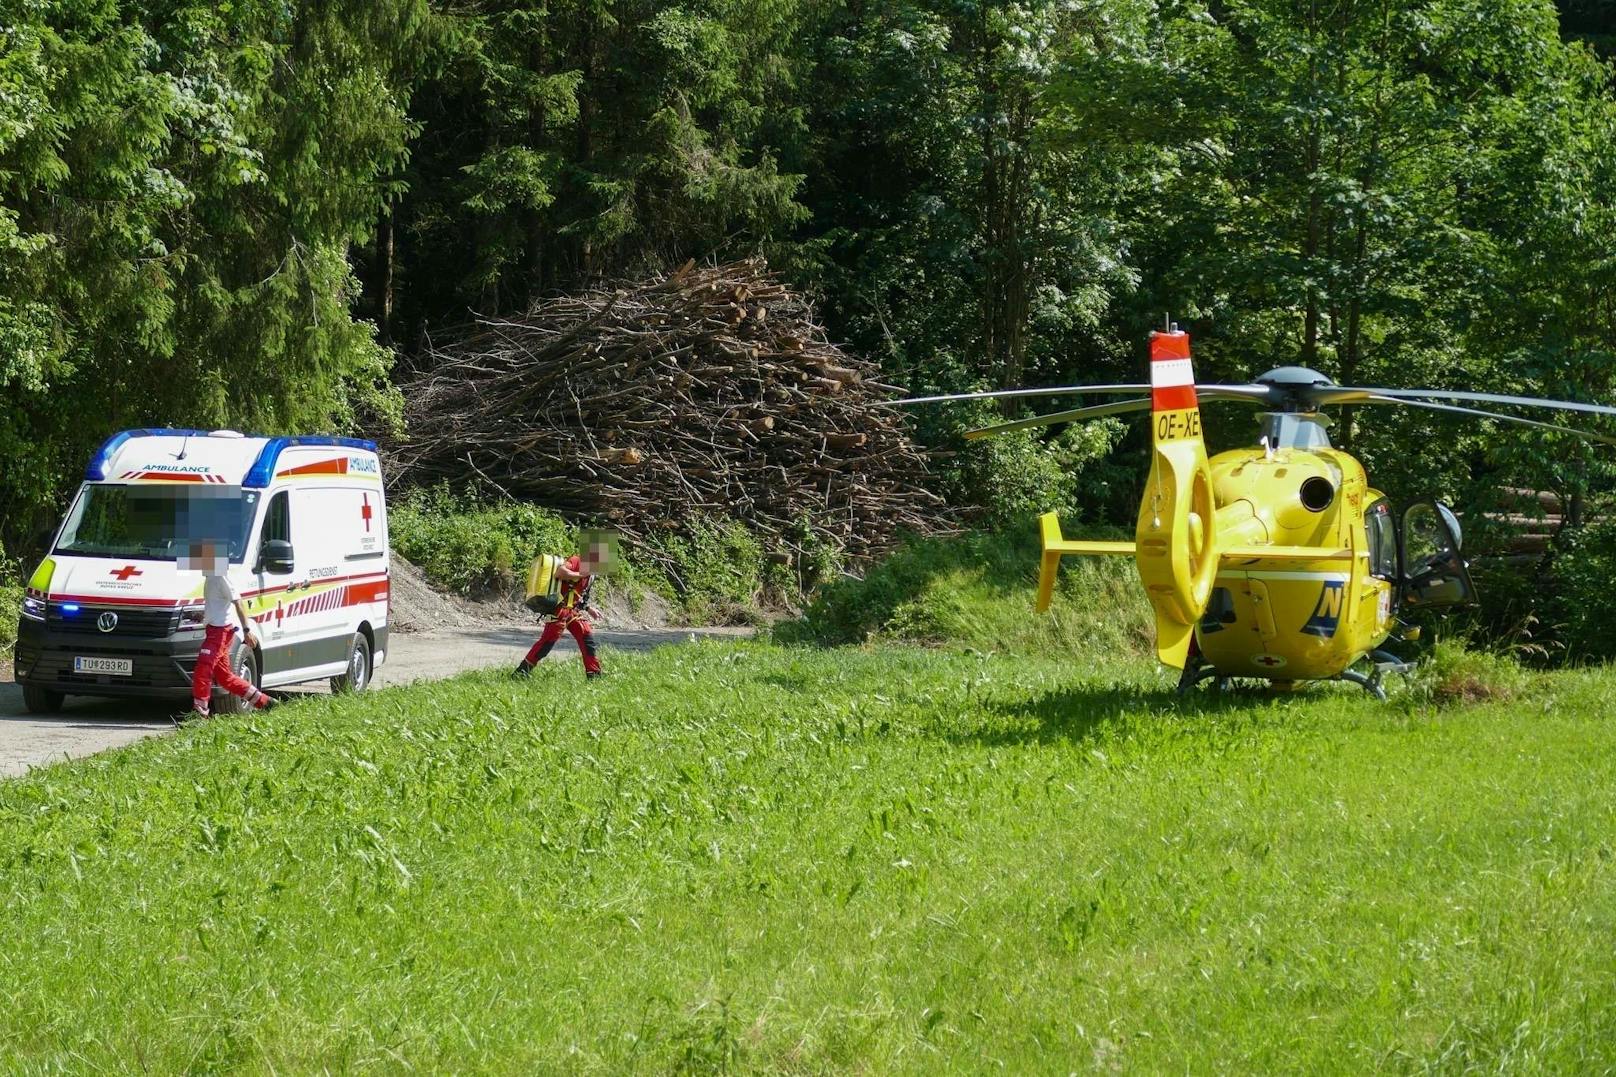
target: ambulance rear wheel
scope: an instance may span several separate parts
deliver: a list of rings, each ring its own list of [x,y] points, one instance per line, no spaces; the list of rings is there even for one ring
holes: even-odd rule
[[[370,644],[363,633],[355,633],[350,648],[347,670],[344,674],[331,678],[331,690],[335,693],[361,692],[369,686],[372,672]]]
[[[26,683],[23,687],[24,706],[29,713],[40,714],[54,714],[60,711],[64,701],[63,693]]]

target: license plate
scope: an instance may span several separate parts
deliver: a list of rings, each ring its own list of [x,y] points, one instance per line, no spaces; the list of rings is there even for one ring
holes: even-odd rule
[[[133,671],[132,666],[132,659],[123,659],[99,657],[75,656],[74,661],[74,672],[79,673],[121,675],[131,675]]]

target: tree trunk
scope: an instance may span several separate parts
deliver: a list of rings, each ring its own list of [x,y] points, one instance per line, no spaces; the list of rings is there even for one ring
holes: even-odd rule
[[[378,288],[378,337],[381,344],[389,347],[392,342],[392,321],[394,302],[394,233],[391,206],[387,206],[380,212],[376,241],[379,283]]]

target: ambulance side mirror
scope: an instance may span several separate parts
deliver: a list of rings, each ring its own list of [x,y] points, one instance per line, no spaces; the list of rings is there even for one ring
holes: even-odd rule
[[[294,555],[291,543],[284,540],[270,540],[263,543],[260,554],[258,571],[281,575],[293,573],[294,569]]]

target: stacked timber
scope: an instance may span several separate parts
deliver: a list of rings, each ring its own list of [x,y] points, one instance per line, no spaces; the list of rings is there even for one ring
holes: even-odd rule
[[[431,351],[422,373],[404,385],[407,439],[388,447],[394,477],[413,483],[482,481],[515,496],[616,527],[632,538],[685,529],[702,517],[737,519],[767,539],[776,558],[801,550],[810,536],[858,557],[889,546],[903,533],[936,530],[942,501],[928,490],[927,460],[892,411],[878,406],[895,388],[881,383],[874,367],[829,342],[807,303],[777,280],[760,259],[717,267],[686,266],[667,275],[540,303],[522,317],[481,319],[457,343]]]
[[[1504,487],[1497,490],[1499,510],[1484,514],[1492,532],[1492,540],[1485,553],[1512,565],[1536,564],[1545,557],[1554,539],[1567,525],[1567,507],[1560,495],[1551,491]],[[1595,521],[1584,519],[1582,523],[1587,524]]]

